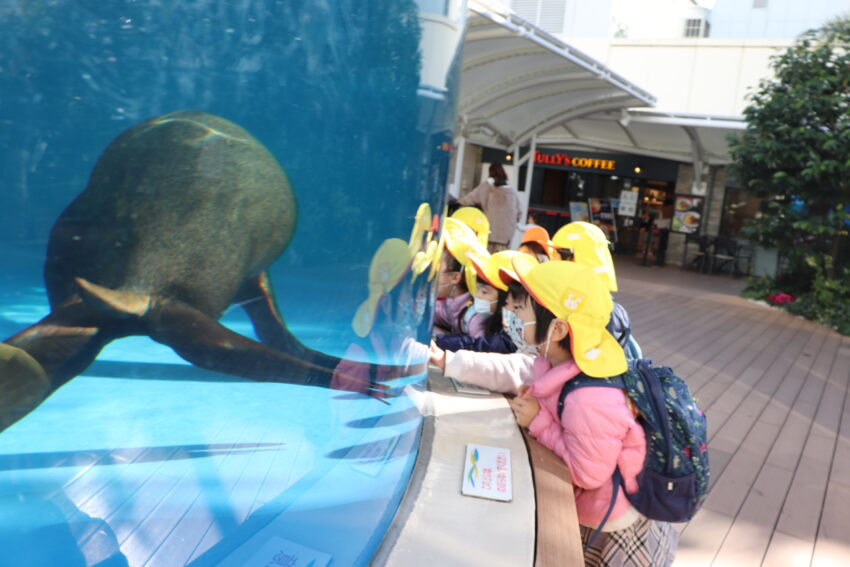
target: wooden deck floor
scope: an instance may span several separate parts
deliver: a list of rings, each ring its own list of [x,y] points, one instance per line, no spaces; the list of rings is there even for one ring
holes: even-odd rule
[[[620,291],[614,296],[631,314],[633,331],[645,354],[656,362],[671,366],[686,380],[708,418],[712,484],[705,505],[693,521],[683,527],[675,567],[763,566],[768,567],[836,567],[850,565],[850,363],[850,339],[822,326],[738,297],[746,282],[725,276],[696,274],[674,267],[643,267],[618,258],[617,267]]]

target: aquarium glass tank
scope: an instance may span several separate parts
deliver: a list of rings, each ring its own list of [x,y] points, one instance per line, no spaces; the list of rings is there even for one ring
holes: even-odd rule
[[[123,566],[220,565],[367,565],[380,544],[406,489],[418,450],[422,418],[417,402],[424,387],[440,235],[466,9],[462,0],[0,0],[0,457],[0,544],[4,565]]]

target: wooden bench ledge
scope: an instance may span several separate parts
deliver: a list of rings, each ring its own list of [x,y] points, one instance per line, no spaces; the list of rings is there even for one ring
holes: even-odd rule
[[[583,566],[584,562],[576,507],[569,469],[561,458],[529,435],[525,429],[521,428],[528,450],[534,481],[536,505],[536,536],[535,567],[546,567]]]

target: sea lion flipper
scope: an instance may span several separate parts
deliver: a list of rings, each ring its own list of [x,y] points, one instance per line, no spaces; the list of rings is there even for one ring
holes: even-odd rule
[[[40,364],[49,379],[51,392],[63,385],[71,378],[86,369],[96,357],[105,344],[117,336],[114,332],[105,332],[102,328],[104,321],[102,316],[88,304],[76,298],[63,304],[36,323],[3,341],[4,343],[23,350]]]
[[[179,355],[196,366],[260,381],[299,383],[329,387],[333,369],[318,363],[266,345],[232,331],[197,309],[183,302],[171,300],[166,302],[155,302],[153,308],[141,318],[146,330],[153,339],[172,348]]]
[[[79,292],[84,301],[90,305],[101,314],[114,318],[130,318],[143,316],[149,309],[152,303],[152,299],[150,295],[106,288],[78,277],[74,279],[79,287]]]
[[[256,334],[260,341],[272,347],[289,352],[294,348],[303,348],[301,344],[293,337],[286,327],[279,309],[267,270],[257,275],[250,277],[243,281],[232,302],[240,305],[250,318]]]
[[[25,351],[13,346],[0,343],[0,394],[0,431],[10,426],[35,408],[51,391],[50,382],[42,366]]]
[[[331,369],[338,368],[341,362],[340,358],[322,353],[304,345],[288,330],[278,307],[268,272],[263,270],[259,275],[246,279],[242,284],[235,297],[234,302],[240,304],[251,320],[256,334],[262,343],[302,360],[307,360],[316,365]],[[365,373],[374,375],[376,371],[369,363],[358,363],[366,368]]]

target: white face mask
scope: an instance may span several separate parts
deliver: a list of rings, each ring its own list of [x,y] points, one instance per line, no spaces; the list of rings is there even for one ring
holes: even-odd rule
[[[538,355],[537,346],[527,342],[524,338],[524,327],[535,324],[535,322],[525,322],[521,319],[512,311],[508,309],[502,309],[503,326],[506,333],[517,348],[517,352],[532,355]]]
[[[555,320],[553,319],[550,323],[545,342],[541,345],[537,345],[538,353],[543,357],[548,359],[548,355],[551,338],[554,327]],[[539,348],[544,345],[544,352],[540,353]]]
[[[492,304],[496,303],[496,301],[492,301],[475,297],[474,300],[473,308],[477,314],[482,315],[488,317],[492,314],[491,309]]]

